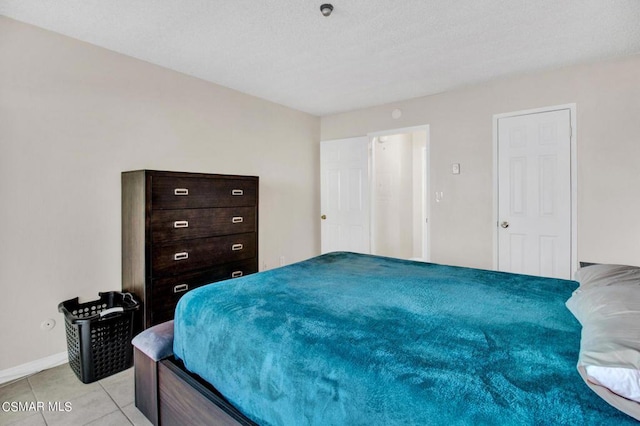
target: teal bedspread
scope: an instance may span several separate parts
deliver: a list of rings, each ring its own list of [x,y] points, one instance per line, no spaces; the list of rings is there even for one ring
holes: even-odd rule
[[[516,425],[573,425],[636,424],[631,418],[609,406],[584,384],[576,369],[581,327],[564,305],[578,283],[566,281],[339,252],[321,256],[296,264],[199,288],[184,295],[176,309],[174,351],[188,369],[208,381],[249,418],[261,425],[453,425],[511,424]]]

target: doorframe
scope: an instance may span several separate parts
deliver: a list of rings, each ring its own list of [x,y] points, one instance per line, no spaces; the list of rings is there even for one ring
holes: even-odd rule
[[[422,233],[423,260],[427,262],[431,261],[431,206],[429,194],[430,194],[430,175],[431,171],[430,162],[430,124],[420,125],[386,130],[366,133],[369,140],[369,148],[370,152],[369,156],[370,166],[370,211],[369,218],[370,246],[372,254],[375,246],[375,239],[373,233],[374,226],[376,218],[373,210],[374,182],[375,169],[374,168],[374,151],[372,141],[374,137],[389,136],[399,134],[413,133],[419,131],[426,131],[426,146],[424,162],[426,167],[425,184],[425,189],[422,198],[423,207],[426,217],[423,223]]]
[[[504,118],[563,110],[569,110],[570,114],[570,148],[571,210],[571,277],[578,268],[577,237],[577,148],[576,103],[569,103],[560,105],[496,114],[493,115],[493,217],[493,269],[498,270],[499,245],[498,224],[499,220],[498,201],[498,120]]]

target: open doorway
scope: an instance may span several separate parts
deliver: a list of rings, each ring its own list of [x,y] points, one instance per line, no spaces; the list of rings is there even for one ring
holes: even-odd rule
[[[371,144],[371,250],[372,254],[400,258],[425,261],[430,261],[428,188],[429,182],[429,126],[421,126],[409,128],[392,130],[369,135]]]

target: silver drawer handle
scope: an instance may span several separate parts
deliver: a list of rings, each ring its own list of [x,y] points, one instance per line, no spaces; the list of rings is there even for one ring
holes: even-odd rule
[[[178,253],[175,253],[174,256],[174,261],[176,261],[188,259],[189,256],[188,252],[182,252]]]
[[[189,192],[187,188],[175,188],[174,191],[174,195],[179,196],[184,196],[188,195]]]
[[[243,276],[243,272],[241,271],[234,271],[233,273],[232,271],[231,277],[234,278],[240,277]]]
[[[174,293],[178,293],[187,291],[189,288],[188,284],[181,284],[174,286],[173,291]]]
[[[174,228],[188,228],[189,224],[188,221],[184,220],[182,221],[175,221],[174,224]]]
[[[232,223],[242,223],[243,221],[243,217],[233,217],[232,219]]]
[[[243,194],[243,190],[241,189],[233,189],[231,192],[232,195],[235,196],[242,196]]]
[[[243,244],[233,244],[231,248],[234,251],[238,251],[243,249]]]

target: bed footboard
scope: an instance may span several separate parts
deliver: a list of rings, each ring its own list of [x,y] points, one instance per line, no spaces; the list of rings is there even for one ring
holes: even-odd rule
[[[153,425],[159,426],[158,415],[158,385],[157,362],[149,357],[134,346],[134,367],[135,389],[135,405]]]
[[[173,320],[145,330],[133,339],[134,351],[135,405],[154,426],[218,425],[223,426],[235,426],[240,425],[251,426],[255,424],[231,405],[209,384],[184,369],[181,363],[173,358],[172,348],[173,338]]]
[[[214,390],[184,370],[172,360],[163,360],[158,363],[158,401],[161,425],[218,425],[222,426],[255,425],[226,401]]]

